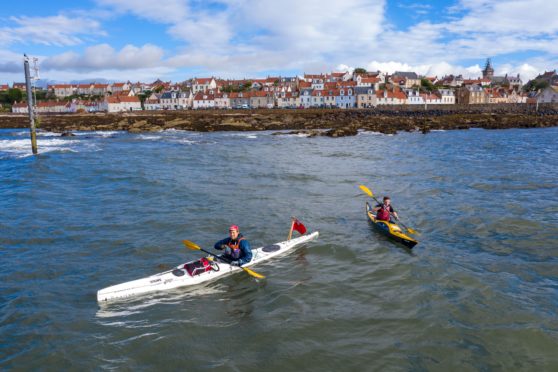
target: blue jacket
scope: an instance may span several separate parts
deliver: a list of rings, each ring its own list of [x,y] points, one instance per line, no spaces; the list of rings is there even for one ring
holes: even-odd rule
[[[245,239],[241,240],[239,245],[240,251],[240,256],[238,260],[240,266],[252,260],[252,253],[250,243]],[[218,250],[222,250],[221,246],[229,244],[231,242],[231,238],[229,237],[215,243],[214,248]],[[243,237],[240,233],[238,237],[235,241]]]

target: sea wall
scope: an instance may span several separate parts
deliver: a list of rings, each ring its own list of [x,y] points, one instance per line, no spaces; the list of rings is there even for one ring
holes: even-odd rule
[[[133,132],[144,132],[177,129],[203,132],[228,131],[289,130],[307,132],[312,135],[326,135],[334,137],[356,134],[359,129],[387,133],[395,133],[399,131],[420,131],[424,133],[436,129],[446,130],[475,128],[496,129],[558,126],[558,104],[540,105],[537,111],[534,105],[511,105],[443,106],[414,107],[410,106],[386,107],[374,109],[354,109],[350,110],[330,109],[283,110],[276,109],[262,110],[204,110],[172,111],[144,111],[114,114],[101,113],[77,114],[40,115],[39,128],[60,133],[82,130],[119,130]],[[27,128],[29,124],[27,115],[3,114],[0,118],[0,128]]]

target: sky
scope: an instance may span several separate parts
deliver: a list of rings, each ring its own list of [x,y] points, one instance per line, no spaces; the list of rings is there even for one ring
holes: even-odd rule
[[[41,80],[61,82],[107,79],[113,81],[182,81],[192,77],[214,76],[224,78],[287,76],[346,70],[359,67],[374,71],[414,71],[421,74],[440,77],[451,73],[473,78],[480,76],[487,58],[491,58],[496,75],[520,74],[524,82],[542,72],[556,69],[558,65],[558,0],[456,0],[452,1],[352,0],[123,0],[42,1],[29,0],[17,2],[6,2],[0,9],[0,83],[23,82],[23,54],[39,58]]]

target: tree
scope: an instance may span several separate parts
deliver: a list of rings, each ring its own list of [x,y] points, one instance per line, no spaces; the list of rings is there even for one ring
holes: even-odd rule
[[[37,101],[42,101],[46,100],[48,91],[43,90],[36,90],[34,94]]]
[[[431,81],[429,79],[423,78],[421,80],[421,87],[425,90],[429,92],[432,92],[435,88]]]
[[[526,91],[535,91],[542,90],[550,86],[549,82],[545,80],[537,79],[539,80],[533,80],[529,81],[526,85],[523,86],[523,90]]]
[[[535,90],[541,90],[545,89],[550,86],[549,82],[544,80],[536,80],[534,86]]]
[[[249,81],[244,84],[243,85],[242,90],[247,90],[251,88],[252,84],[252,83],[253,82]]]
[[[361,74],[366,74],[367,72],[367,70],[363,68],[359,67],[357,68],[355,68],[354,73]]]
[[[148,98],[147,94],[143,93],[139,93],[137,96],[140,101],[141,106],[142,110],[145,110],[144,104],[146,99]]]
[[[17,101],[17,102],[21,102],[23,98],[23,93],[20,89],[14,88],[9,88],[8,91],[7,95],[8,103],[12,104]]]

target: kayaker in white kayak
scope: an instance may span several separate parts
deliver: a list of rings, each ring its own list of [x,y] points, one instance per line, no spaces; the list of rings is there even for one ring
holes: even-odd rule
[[[391,205],[391,201],[389,196],[384,196],[383,200],[383,204],[378,204],[373,208],[373,212],[376,214],[376,218],[377,220],[388,221],[389,223],[390,219],[391,221],[390,214],[394,216],[396,220],[398,220],[398,216]]]
[[[233,224],[229,229],[229,237],[219,241],[214,246],[215,249],[224,251],[223,257],[231,260],[231,265],[240,266],[251,261],[252,259],[252,253],[249,241],[239,232],[239,227]]]

